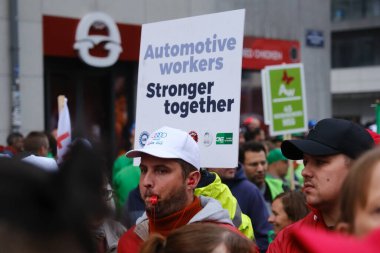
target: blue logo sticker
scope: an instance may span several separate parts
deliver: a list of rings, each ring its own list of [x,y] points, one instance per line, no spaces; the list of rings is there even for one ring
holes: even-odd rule
[[[140,147],[144,147],[148,139],[149,135],[150,134],[146,131],[143,131],[139,136],[139,141]]]

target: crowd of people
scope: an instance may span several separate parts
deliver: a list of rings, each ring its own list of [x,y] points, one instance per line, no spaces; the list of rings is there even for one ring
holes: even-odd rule
[[[327,118],[314,123],[307,133],[295,134],[285,139],[281,136],[267,137],[264,124],[256,117],[248,117],[243,120],[240,132],[238,165],[233,168],[201,168],[201,157],[198,145],[190,134],[182,130],[165,126],[151,134],[143,148],[130,150],[116,158],[112,168],[108,168],[104,158],[87,140],[79,138],[73,141],[61,164],[56,164],[55,137],[43,132],[34,131],[25,136],[19,133],[12,133],[8,136],[6,145],[0,147],[0,199],[3,204],[0,210],[0,252],[79,252],[104,253],[235,252],[249,253],[258,252],[355,252],[360,249],[366,252],[380,252],[377,240],[380,236],[380,189],[376,186],[380,179],[380,158],[379,135],[353,122],[341,119]],[[133,144],[134,128],[132,124],[129,142]],[[133,158],[140,158],[140,166],[133,165]]]

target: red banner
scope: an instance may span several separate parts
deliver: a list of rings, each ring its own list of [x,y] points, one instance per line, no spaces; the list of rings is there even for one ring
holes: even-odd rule
[[[297,41],[293,41],[269,39],[249,37],[244,37],[243,61],[242,65],[243,69],[259,70],[264,68],[265,66],[274,65],[285,63],[296,63],[300,62],[300,43]],[[43,45],[44,55],[48,56],[67,57],[78,57],[78,54],[74,48],[76,30],[80,19],[67,18],[51,16],[43,16]],[[124,60],[139,61],[139,51],[141,35],[141,25],[137,25],[117,24],[121,38],[121,46],[123,50],[120,55],[119,60]],[[100,56],[107,54],[106,50],[100,45],[91,50],[91,54]]]

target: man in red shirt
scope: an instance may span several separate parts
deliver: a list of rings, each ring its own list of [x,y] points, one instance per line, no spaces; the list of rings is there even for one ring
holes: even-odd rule
[[[282,230],[269,247],[267,252],[272,253],[279,253],[290,252],[295,253],[303,251],[294,240],[289,235],[304,227],[310,227],[314,230],[323,230],[328,231],[333,229],[339,218],[339,198],[342,185],[346,177],[353,160],[357,159],[359,155],[368,150],[374,145],[373,140],[366,130],[360,126],[352,122],[339,119],[325,119],[318,122],[316,126],[311,130],[305,140],[290,140],[282,142],[281,149],[285,157],[292,160],[298,160],[303,159],[305,167],[302,173],[304,180],[304,184],[303,191],[305,194],[307,202],[312,211],[306,217]]]
[[[168,127],[162,127],[150,135],[145,145],[142,149],[138,149],[127,152],[127,157],[141,157],[140,170],[141,168],[141,175],[139,186],[141,196],[145,203],[146,211],[137,221],[135,226],[130,229],[120,238],[118,246],[118,253],[133,253],[138,252],[143,242],[148,238],[151,233],[158,233],[166,237],[173,230],[190,223],[199,222],[211,222],[224,224],[232,229],[237,231],[234,227],[227,211],[223,209],[217,200],[201,196],[199,197],[194,196],[194,191],[200,179],[200,155],[198,145],[189,134],[181,130]]]

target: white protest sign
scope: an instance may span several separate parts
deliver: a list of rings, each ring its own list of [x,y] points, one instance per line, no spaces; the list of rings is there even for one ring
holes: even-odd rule
[[[271,120],[271,116],[268,114],[270,113],[269,106],[269,95],[268,86],[269,84],[266,77],[267,76],[267,72],[266,68],[265,68],[261,70],[261,74],[262,92],[263,109],[264,113],[264,122],[266,125],[270,125],[271,123],[270,118]]]
[[[137,97],[135,148],[142,148],[149,134],[163,126],[168,126],[181,129],[189,133],[197,140],[201,153],[201,167],[226,168],[237,167],[238,161],[239,129],[242,55],[244,28],[244,21],[245,9],[225,12],[142,25]]]

